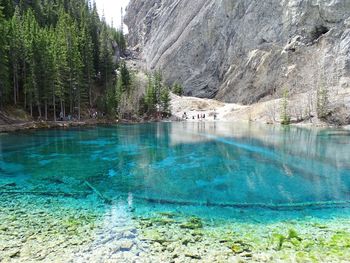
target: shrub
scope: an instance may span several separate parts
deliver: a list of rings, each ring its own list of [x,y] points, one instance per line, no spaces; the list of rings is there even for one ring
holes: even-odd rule
[[[179,96],[183,96],[184,92],[182,85],[178,83],[175,83],[173,86],[172,90],[174,94],[178,95]]]
[[[284,125],[289,125],[291,120],[291,118],[288,111],[288,91],[286,88],[283,93],[283,96],[281,108],[281,124]]]

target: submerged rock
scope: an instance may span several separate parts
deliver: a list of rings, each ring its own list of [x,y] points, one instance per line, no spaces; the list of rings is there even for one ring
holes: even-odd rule
[[[199,229],[203,227],[203,224],[200,218],[192,217],[194,218],[191,218],[186,222],[180,225],[181,228],[194,229]]]

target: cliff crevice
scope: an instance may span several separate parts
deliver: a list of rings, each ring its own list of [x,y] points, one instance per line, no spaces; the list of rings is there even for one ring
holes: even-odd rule
[[[286,88],[293,94],[317,90],[320,85],[325,85],[331,89],[338,90],[350,88],[350,0],[268,0],[264,1],[254,0],[192,0],[131,0],[125,20],[129,28],[129,44],[139,52],[147,70],[161,69],[170,85],[176,81],[183,84],[187,95],[208,98],[214,98],[227,102],[250,104],[259,101],[280,97],[282,92]]]

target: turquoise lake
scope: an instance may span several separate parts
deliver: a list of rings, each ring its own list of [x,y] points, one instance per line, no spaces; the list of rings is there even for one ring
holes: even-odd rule
[[[39,185],[41,192],[56,192],[52,188],[68,194],[83,190],[76,182],[88,182],[110,199],[121,196],[132,199],[141,204],[140,209],[144,210],[151,209],[155,205],[169,206],[169,210],[181,207],[195,209],[212,209],[214,213],[208,216],[220,216],[220,209],[230,218],[230,208],[254,209],[299,211],[308,208],[314,210],[321,208],[348,207],[350,203],[350,132],[341,130],[318,130],[241,124],[215,123],[162,123],[158,124],[123,125],[107,127],[70,129],[66,130],[46,130],[0,135],[0,184],[13,180],[23,186],[27,183],[32,186]]]
[[[267,231],[277,224],[279,231],[284,231],[283,222],[304,222],[299,231],[310,229],[310,221],[314,226],[332,221],[331,227],[336,232],[350,217],[350,131],[339,129],[310,129],[294,127],[282,127],[243,123],[163,123],[105,126],[50,130],[41,130],[4,134],[0,134],[0,221],[0,237],[7,239],[0,243],[0,262],[3,255],[4,262],[11,262],[12,256],[20,262],[40,256],[43,250],[33,251],[32,237],[38,235],[43,247],[62,236],[69,235],[60,243],[61,248],[44,254],[47,261],[54,260],[58,257],[57,251],[67,254],[67,245],[61,245],[69,241],[71,247],[89,244],[95,248],[104,244],[98,236],[110,236],[110,225],[133,225],[132,238],[136,238],[147,218],[155,217],[161,228],[174,221],[177,228],[187,218],[198,217],[209,227],[231,224],[254,224],[246,227],[236,227],[235,231]],[[171,213],[181,215],[181,219],[172,219],[164,222],[164,216]],[[71,237],[75,236],[80,240],[91,235],[90,240],[72,241]],[[15,248],[19,246],[15,241],[25,243],[19,252]],[[144,250],[134,245],[135,255]],[[76,253],[89,254],[78,249],[72,254],[77,257]],[[323,238],[323,225],[317,233]],[[270,245],[268,231],[264,237]],[[318,244],[317,251],[321,251],[323,245]],[[118,239],[115,233],[109,240]],[[255,249],[263,249],[261,244]],[[95,259],[104,262],[102,258]],[[329,233],[329,240],[333,240]]]

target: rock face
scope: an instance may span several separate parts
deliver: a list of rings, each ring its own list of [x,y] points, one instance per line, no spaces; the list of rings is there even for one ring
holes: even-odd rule
[[[289,89],[291,94],[316,90],[322,85],[339,90],[350,87],[350,0],[344,0],[177,0],[130,0],[125,21],[129,28],[129,44],[137,50],[139,50],[147,70],[161,69],[166,80],[171,84],[176,81],[183,84],[187,94],[199,97],[215,98],[228,102],[251,103],[264,99],[281,96],[282,90]]]

